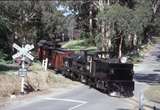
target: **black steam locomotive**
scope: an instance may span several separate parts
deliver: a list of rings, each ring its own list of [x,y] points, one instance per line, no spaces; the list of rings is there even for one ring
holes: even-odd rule
[[[83,54],[74,54],[70,56],[65,57],[64,60],[64,65],[63,74],[67,77],[73,80],[81,81],[81,82],[91,86],[104,92],[110,95],[117,96],[123,96],[128,97],[133,95],[134,87],[133,74],[134,76],[133,68],[133,64],[123,62],[118,59],[114,58],[109,58],[108,54],[105,52],[98,52],[90,54],[86,51],[83,51]]]

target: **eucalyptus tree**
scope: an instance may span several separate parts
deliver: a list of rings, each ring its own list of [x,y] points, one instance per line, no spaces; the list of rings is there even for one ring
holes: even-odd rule
[[[24,39],[28,42],[31,43],[35,43],[39,40],[46,37],[52,39],[54,35],[54,33],[61,32],[65,31],[64,30],[63,26],[65,21],[65,18],[62,12],[58,11],[56,7],[57,7],[56,1],[0,1],[0,36],[4,35],[3,39],[1,38],[3,37],[0,38],[2,41],[4,38],[8,44],[6,51],[7,49],[8,51],[11,47],[13,42],[22,43],[22,42]],[[3,42],[0,43],[1,44],[3,45]]]
[[[134,17],[132,13],[132,10],[126,7],[122,6],[118,4],[115,4],[109,7],[104,8],[105,13],[100,13],[99,15],[99,19],[105,23],[105,25],[109,26],[109,35],[107,35],[107,37],[102,39],[105,44],[101,46],[106,46],[103,48],[107,48],[109,47],[108,42],[110,39],[110,49],[111,47],[114,51],[116,55],[117,54],[120,58],[122,55],[122,49],[125,49],[123,48],[125,37],[129,36],[128,35],[131,31],[132,26],[131,19]],[[112,42],[112,46],[111,44]],[[106,40],[108,41],[105,41]]]
[[[8,19],[10,24],[11,24],[9,28],[10,28],[11,32],[16,33],[17,37],[22,38],[20,37],[24,37],[28,40],[32,39],[33,41],[37,33],[41,33],[40,36],[44,36],[44,34],[48,35],[57,31],[63,31],[61,27],[63,24],[65,19],[63,15],[64,14],[57,10],[55,1],[1,1],[1,7],[0,5],[1,12],[0,10],[0,15]],[[40,31],[42,32],[39,32]]]
[[[77,29],[81,30],[82,33],[85,34],[86,37],[89,38],[89,42],[93,43],[95,42],[94,40],[97,33],[98,33],[97,26],[96,22],[97,22],[96,16],[98,11],[96,6],[92,3],[96,2],[92,0],[82,0],[74,1],[76,0],[66,1],[65,0],[62,2],[61,3],[64,7],[68,7],[68,9],[69,9],[76,20],[77,24],[75,27]]]
[[[9,29],[8,19],[7,19],[2,16],[0,16],[0,47],[4,47],[2,48],[0,48],[1,57],[4,55],[1,53],[5,52],[3,53],[8,53],[12,50],[8,49],[9,47],[9,40],[10,40],[7,36],[11,34],[10,30]]]
[[[137,47],[138,43],[140,46],[141,42],[146,38],[144,37],[142,37],[142,35],[149,24],[152,16],[152,9],[151,5],[152,5],[150,1],[144,0],[123,1],[119,0],[109,2],[109,1],[100,0],[99,3],[103,4],[103,7],[102,6],[100,7],[104,9],[98,12],[100,13],[98,15],[99,23],[101,26],[101,36],[98,36],[98,41],[102,43],[101,48],[105,48],[107,51],[111,49],[113,50],[118,57],[121,57],[122,55],[127,53],[126,48],[132,48]]]

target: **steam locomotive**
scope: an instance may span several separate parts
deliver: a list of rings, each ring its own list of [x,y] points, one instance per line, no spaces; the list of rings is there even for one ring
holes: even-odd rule
[[[60,70],[63,75],[73,80],[79,81],[97,89],[106,93],[112,96],[123,96],[128,97],[133,95],[134,87],[133,74],[134,76],[133,68],[133,64],[129,63],[127,63],[125,58],[120,59],[116,58],[110,58],[110,57],[107,52],[93,52],[91,53],[85,50],[83,50],[79,53],[75,53],[75,52],[62,49],[52,49],[41,46],[40,48],[39,46],[39,52],[38,56],[41,60],[44,55],[41,53],[45,53],[45,57],[49,59],[49,66],[57,70]]]
[[[84,51],[85,54],[78,55],[76,54],[71,56],[65,57],[64,62],[64,67],[63,74],[67,77],[71,78],[71,79],[80,81],[91,86],[100,90],[107,93],[107,94],[117,96],[127,96],[125,97],[132,96],[133,94],[134,89],[133,74],[134,76],[133,68],[133,64],[125,63],[121,63],[124,61],[119,61],[119,59],[113,58],[111,59],[106,57],[104,57],[108,55],[107,52],[97,52],[93,54],[88,54],[85,52]]]

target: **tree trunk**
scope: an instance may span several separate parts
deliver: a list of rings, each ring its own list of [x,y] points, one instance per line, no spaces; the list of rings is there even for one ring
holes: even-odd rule
[[[90,37],[94,36],[93,35],[92,33],[93,31],[93,26],[92,13],[93,15],[92,9],[92,5],[90,6],[89,17],[90,17],[89,21],[89,25]]]
[[[104,27],[106,27],[105,30],[105,40],[104,38],[105,42],[105,45],[106,51],[109,51],[109,49],[111,46],[110,31],[111,33],[110,28],[110,24],[109,24]]]
[[[110,25],[106,25],[104,20],[102,18],[101,25],[101,45],[102,51],[108,51],[111,45],[111,41],[109,37],[110,35]],[[106,3],[106,1],[104,0],[99,0],[99,5],[101,14],[102,13],[104,13],[104,6]],[[110,6],[110,0],[107,0],[107,5]]]
[[[137,46],[137,34],[134,34],[133,41],[133,45],[136,46]]]
[[[101,29],[101,50],[104,51],[105,50],[104,46],[105,48],[104,44],[105,45],[104,41],[104,37],[105,29],[104,30],[105,26],[105,23],[103,19],[101,22],[101,27],[100,25]],[[104,13],[104,0],[99,0],[99,9],[100,13]]]
[[[159,6],[160,6],[160,0],[158,0],[154,2],[152,6],[153,12],[155,15],[157,11]]]
[[[122,49],[123,37],[121,33],[120,36],[120,40],[119,47],[118,58],[121,58],[122,56]]]
[[[107,3],[108,6],[110,6],[110,0],[108,0]]]

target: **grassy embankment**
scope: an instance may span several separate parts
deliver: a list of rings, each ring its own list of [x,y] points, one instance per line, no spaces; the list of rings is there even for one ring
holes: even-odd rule
[[[153,85],[148,88],[145,92],[145,97],[149,100],[155,102],[160,103],[160,84],[156,85]]]
[[[143,60],[144,56],[150,52],[151,49],[152,51],[152,49],[155,45],[156,43],[160,42],[160,37],[153,37],[151,41],[146,44],[142,45],[140,49],[138,54],[133,56],[133,60],[134,58],[133,63],[139,63]]]
[[[149,43],[142,45],[138,52],[136,54],[130,55],[131,62],[134,64],[136,64],[142,62],[143,59],[146,54],[147,52],[148,54],[148,51],[152,49],[154,47],[154,43],[153,42],[149,42]]]
[[[54,74],[54,71],[50,70],[46,71],[42,70],[40,63],[33,63],[33,64],[30,68],[29,66],[29,71],[26,78],[25,77],[26,86],[27,84],[26,88],[28,92],[41,91],[42,91],[46,90],[50,88],[69,87],[67,86],[74,84],[78,84],[74,82],[68,79],[67,79],[60,75]],[[5,65],[0,65],[0,98],[7,97],[11,96],[13,94],[18,95],[20,92],[21,79],[17,74],[18,68],[12,68],[8,67]]]

